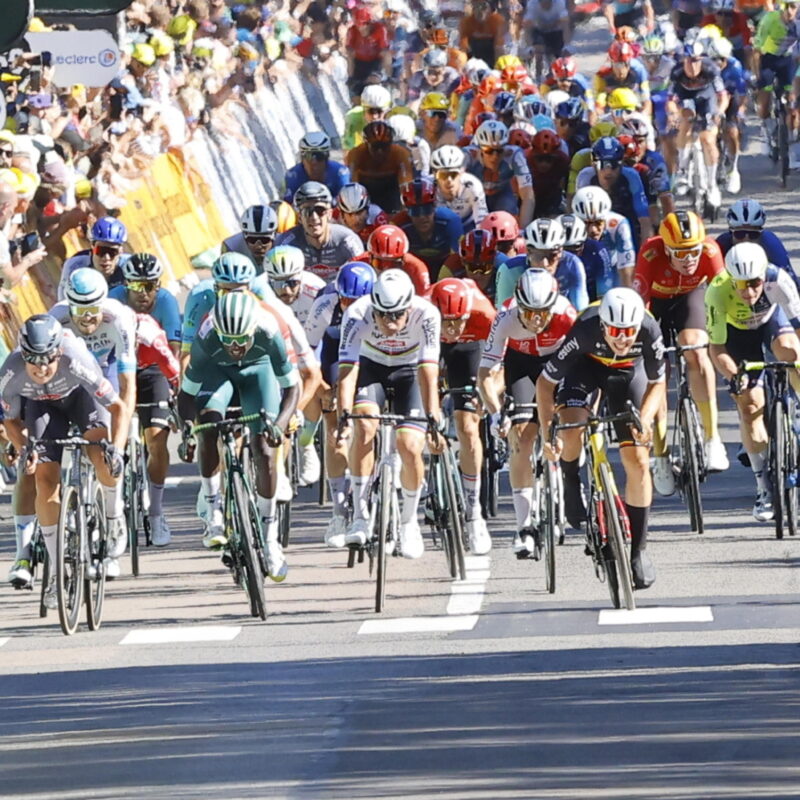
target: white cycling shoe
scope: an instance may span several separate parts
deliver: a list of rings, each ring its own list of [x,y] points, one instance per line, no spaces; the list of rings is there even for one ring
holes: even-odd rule
[[[652,474],[654,487],[659,495],[666,497],[674,494],[676,490],[676,485],[674,473],[670,454],[660,456],[655,456],[653,460]]]
[[[52,610],[57,608],[58,604],[57,588],[55,575],[52,575],[49,579],[47,586],[44,593],[43,601],[45,608]]]
[[[266,553],[268,570],[268,574],[271,580],[278,583],[284,581],[288,572],[288,566],[280,544],[277,540],[266,541]]]
[[[12,566],[8,574],[7,582],[17,587],[25,587],[29,585],[32,579],[32,574],[30,568],[30,561],[27,559],[18,559]]]
[[[757,496],[752,512],[755,519],[760,522],[767,522],[774,519],[774,509],[771,491],[766,491],[760,491]]]
[[[469,541],[470,552],[474,555],[483,555],[489,553],[492,547],[492,541],[485,520],[480,517],[467,521],[467,529]]]
[[[399,537],[400,539],[400,546],[403,557],[410,559],[419,559],[423,554],[425,549],[421,531],[418,521],[414,519],[409,522],[400,525]]]
[[[728,174],[726,185],[726,191],[732,194],[737,194],[741,189],[741,177],[738,169],[734,169]]]
[[[300,468],[299,481],[301,485],[308,486],[317,482],[320,478],[321,466],[319,457],[314,442],[309,445],[300,449]]]
[[[202,541],[204,546],[209,549],[218,549],[227,545],[227,537],[225,534],[223,513],[221,508],[212,508],[208,514],[208,517],[204,520],[205,524],[205,532]]]
[[[706,467],[708,472],[722,472],[727,470],[730,465],[725,446],[720,437],[715,437],[705,442],[705,455]]]
[[[370,523],[369,519],[358,518],[353,520],[346,532],[345,537],[345,545],[365,546],[370,534]]]
[[[107,555],[109,558],[116,559],[123,555],[127,547],[128,533],[124,517],[116,517],[114,518],[107,518]]]
[[[340,548],[344,547],[346,543],[347,525],[346,519],[342,516],[334,515],[329,522],[327,528],[325,535],[325,543],[332,548]]]
[[[150,517],[151,537],[152,544],[157,547],[164,547],[170,544],[171,538],[171,532],[167,523],[166,518],[163,514],[158,516]]]

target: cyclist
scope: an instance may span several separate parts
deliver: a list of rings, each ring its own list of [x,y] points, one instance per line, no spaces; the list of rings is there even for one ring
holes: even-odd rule
[[[419,110],[422,123],[421,133],[422,137],[433,151],[444,146],[452,146],[456,145],[461,135],[460,127],[455,123],[448,120],[450,101],[447,95],[440,92],[429,92],[422,99]]]
[[[664,38],[657,34],[652,34],[644,39],[642,45],[642,60],[648,73],[653,107],[652,122],[658,133],[660,148],[668,166],[670,175],[675,172],[677,163],[677,153],[675,147],[675,139],[676,129],[668,124],[666,105],[671,80],[670,76],[675,65],[675,57],[667,51]]]
[[[490,212],[478,226],[479,229],[488,231],[492,234],[496,250],[495,262],[497,266],[512,257],[525,252],[524,239],[521,239],[519,226],[517,218],[508,211]]]
[[[700,25],[701,29],[712,25],[717,27],[722,35],[716,41],[728,41],[731,46],[731,53],[741,65],[749,70],[752,66],[752,32],[746,15],[740,10],[736,10],[734,0],[712,0],[707,4],[706,14],[701,21]]]
[[[430,302],[416,295],[410,278],[403,270],[391,269],[378,276],[370,295],[357,300],[346,310],[341,323],[337,404],[339,416],[339,438],[343,441],[353,438],[349,459],[353,497],[353,521],[346,535],[346,544],[365,544],[369,535],[369,493],[374,457],[373,442],[377,429],[376,421],[359,419],[353,424],[348,415],[353,412],[380,414],[388,387],[394,391],[393,412],[404,416],[419,417],[419,424],[408,421],[396,429],[396,444],[401,464],[400,482],[402,493],[400,532],[400,546],[404,558],[419,558],[425,549],[417,517],[417,512],[424,476],[422,453],[427,419],[438,427],[440,415],[438,390],[440,343],[440,314]]]
[[[585,119],[586,109],[585,104],[580,98],[573,97],[558,104],[554,111],[556,131],[561,139],[567,144],[570,158],[579,150],[586,148],[590,145],[589,137],[590,125]]]
[[[300,249],[304,255],[306,269],[320,277],[327,282],[331,280],[341,264],[363,253],[363,245],[360,238],[345,226],[331,222],[332,196],[326,185],[311,181],[300,187],[294,197],[294,204],[300,219],[300,223],[284,233],[278,235],[275,241],[275,245],[291,245]]]
[[[437,49],[432,49],[425,54],[422,60],[422,68],[412,73],[408,82],[405,103],[415,113],[419,110],[422,96],[431,93],[442,93],[449,99],[460,80],[458,71],[447,64],[447,55],[444,51]]]
[[[555,276],[559,285],[559,291],[564,294],[574,307],[580,311],[588,305],[585,270],[581,261],[575,254],[563,251],[567,233],[557,219],[540,218],[535,220],[525,229],[524,234],[527,251],[526,255],[513,258],[500,265],[497,274],[497,288],[495,301],[498,308],[514,295],[515,287],[520,276],[529,268],[544,269]]]
[[[590,80],[578,70],[576,61],[573,56],[559,56],[550,65],[549,73],[540,86],[541,94],[545,99],[551,90],[556,89],[566,92],[569,96],[581,99],[588,105],[592,95]]]
[[[276,297],[291,308],[301,325],[304,325],[316,297],[320,290],[326,286],[325,281],[317,275],[305,269],[305,259],[303,253],[299,248],[288,245],[280,245],[271,249],[266,255],[264,265],[266,277]]]
[[[248,257],[254,264],[259,275],[263,270],[263,260],[266,253],[273,245],[278,227],[278,219],[275,210],[268,205],[254,205],[247,208],[240,218],[241,231],[225,239],[222,244],[222,253],[232,252]]]
[[[318,131],[304,133],[299,143],[300,162],[287,171],[284,178],[283,197],[285,201],[291,202],[299,188],[309,181],[316,181],[327,186],[332,196],[337,195],[342,187],[351,181],[348,167],[331,159],[331,141],[326,133]]]
[[[566,44],[570,41],[572,32],[566,0],[528,0],[522,22],[525,33],[533,52],[534,71],[537,82],[544,78],[546,59],[559,59]]]
[[[462,16],[459,23],[459,47],[473,57],[482,59],[492,65],[503,51],[507,30],[507,22],[503,15],[494,10],[491,3],[486,0],[477,0],[471,4],[471,13]]]
[[[796,333],[800,328],[800,298],[796,287],[785,271],[769,263],[763,248],[755,242],[741,242],[730,249],[725,257],[725,270],[711,282],[705,297],[706,321],[710,342],[710,354],[716,368],[728,383],[737,407],[742,441],[757,483],[757,495],[753,510],[754,519],[765,522],[773,518],[772,490],[766,468],[766,453],[768,440],[764,419],[765,398],[762,373],[749,372],[739,381],[739,364],[744,360],[762,361],[767,348],[779,361],[800,361],[800,342]],[[796,393],[800,385],[796,371],[792,370],[788,376]]]
[[[407,114],[393,114],[387,119],[393,133],[393,142],[407,149],[412,158],[414,176],[427,175],[430,171],[430,146],[427,141],[418,135],[415,119]]]
[[[678,345],[698,345],[707,343],[704,298],[707,286],[724,268],[722,253],[713,238],[706,235],[702,220],[693,212],[680,211],[666,216],[661,224],[658,235],[645,242],[638,256],[634,287],[650,306],[651,313],[660,323],[665,337],[669,339],[674,335]],[[729,465],[724,445],[719,435],[714,368],[705,349],[684,352],[691,392],[699,410],[705,436],[705,454],[707,469],[712,472],[725,471]],[[676,489],[667,441],[667,406],[665,401],[657,416],[654,443],[654,480],[657,491],[663,495],[671,495]]]
[[[481,229],[477,229],[464,235],[460,241],[458,254],[451,254],[445,261],[439,273],[439,281],[445,278],[467,278],[487,297],[493,301],[495,294],[495,271],[496,243],[491,232]]]
[[[646,31],[652,31],[655,25],[655,16],[653,6],[649,0],[603,0],[602,9],[612,35],[617,35],[620,29],[626,26],[632,28],[640,34]]]
[[[465,232],[469,232],[479,224],[488,213],[484,189],[480,180],[473,174],[464,172],[465,156],[463,150],[453,145],[445,145],[434,151],[431,157],[431,165],[436,181],[436,192],[435,201],[438,206],[445,207],[458,214]]]
[[[462,389],[476,384],[481,353],[495,316],[495,310],[491,302],[470,279],[445,278],[432,286],[431,301],[441,313],[441,354],[449,389]],[[452,394],[456,434],[459,442],[459,464],[465,497],[465,511],[470,550],[475,555],[487,554],[491,548],[491,538],[481,512],[480,495],[481,466],[483,458],[479,409],[473,397],[465,394]]]
[[[348,63],[348,85],[353,95],[360,95],[364,90],[368,76],[376,71],[389,74],[392,64],[392,58],[387,31],[383,24],[375,21],[371,9],[359,6],[353,13],[353,24],[347,29],[346,40],[346,51]]]
[[[427,265],[416,256],[409,252],[409,240],[404,230],[395,225],[387,224],[376,229],[370,237],[367,246],[367,253],[355,260],[370,263],[377,275],[389,269],[402,269],[411,279],[416,293],[420,296],[427,296],[431,286],[429,271]]]
[[[374,84],[365,86],[360,97],[360,104],[349,110],[345,115],[345,131],[342,138],[342,147],[346,152],[363,143],[363,130],[368,123],[384,119],[392,104],[391,93],[383,86]]]
[[[427,53],[437,50],[445,54],[447,65],[458,72],[463,70],[468,60],[466,53],[462,50],[450,46],[450,31],[440,23],[431,28],[427,34],[427,41],[428,47],[416,55],[411,65],[411,70],[419,69]]]
[[[64,330],[55,318],[45,313],[31,316],[22,326],[17,346],[5,360],[0,370],[0,392],[7,436],[18,453],[28,456],[18,467],[26,475],[18,480],[14,503],[17,552],[15,562],[9,574],[9,582],[22,587],[31,584],[30,547],[36,518],[40,524],[51,565],[57,564],[56,537],[60,505],[61,461],[62,447],[50,444],[38,444],[29,452],[30,439],[56,439],[66,437],[72,424],[89,441],[111,441],[109,448],[89,447],[87,451],[105,495],[107,509],[114,509],[118,494],[117,487],[123,467],[123,454],[128,428],[128,410],[82,341]],[[47,608],[55,608],[57,603],[55,569],[52,569],[43,600]],[[118,547],[117,535],[126,533],[114,523],[109,548]]]
[[[537,382],[537,403],[540,422],[545,435],[547,457],[560,458],[564,482],[564,499],[567,518],[572,526],[579,527],[587,513],[579,475],[582,435],[580,429],[565,430],[558,436],[555,449],[549,446],[550,428],[557,402],[561,419],[565,423],[586,421],[597,389],[603,392],[608,412],[612,414],[624,411],[629,399],[641,414],[641,432],[626,423],[616,423],[615,427],[626,477],[625,504],[631,528],[631,561],[635,588],[646,589],[655,581],[655,569],[646,551],[649,513],[652,500],[652,482],[649,467],[649,448],[655,418],[665,393],[665,367],[661,329],[654,318],[646,312],[643,299],[631,288],[617,287],[608,291],[600,302],[589,307],[580,315],[566,340],[546,364]]]
[[[372,232],[378,227],[388,222],[388,217],[380,207],[370,201],[369,192],[360,184],[351,182],[342,187],[336,199],[336,206],[333,210],[332,215],[334,222],[342,224],[358,235],[365,246]]]
[[[376,278],[375,272],[369,265],[356,261],[342,266],[333,285],[318,295],[314,302],[305,327],[310,346],[320,349],[320,359],[324,384],[321,388],[321,407],[327,433],[325,453],[325,463],[333,509],[333,514],[326,530],[325,539],[328,546],[337,548],[345,545],[348,512],[347,503],[349,492],[347,473],[347,451],[336,438],[336,391],[341,323],[344,312],[356,299],[370,293]],[[313,432],[306,433],[306,441],[301,440],[301,445],[310,444],[313,439]]]
[[[532,138],[528,159],[528,163],[535,189],[535,217],[553,216],[564,210],[565,204],[565,193],[570,164],[570,157],[564,141],[554,131],[545,129],[537,132]]]
[[[613,255],[603,242],[597,239],[589,238],[586,226],[582,219],[575,214],[563,214],[557,217],[565,232],[565,239],[564,250],[571,253],[581,260],[584,266],[589,301],[594,302],[609,288],[614,285],[615,269]]]
[[[477,94],[478,89],[482,81],[491,72],[487,63],[481,59],[470,58],[463,72],[461,81],[452,94],[450,99],[452,116],[457,124],[463,127],[470,107]]]
[[[89,234],[90,249],[78,252],[64,262],[58,289],[58,300],[64,300],[67,285],[71,274],[81,268],[92,267],[101,273],[109,286],[122,285],[124,278],[120,263],[123,247],[127,241],[127,231],[123,223],[112,217],[102,217],[92,227]]]
[[[466,170],[477,177],[483,184],[486,196],[487,206],[490,211],[505,211],[518,216],[521,225],[527,225],[533,218],[535,201],[531,175],[522,150],[508,144],[509,134],[508,129],[502,122],[490,120],[481,124],[474,136],[475,146],[466,148],[467,158]]]
[[[273,581],[279,582],[285,579],[288,569],[278,538],[278,530],[275,510],[278,470],[276,449],[282,444],[290,419],[295,412],[300,394],[299,377],[288,356],[283,336],[275,319],[258,305],[256,298],[245,292],[228,292],[217,299],[212,313],[203,321],[192,344],[188,367],[182,381],[179,397],[179,412],[184,420],[198,418],[201,423],[218,421],[223,418],[237,389],[243,415],[267,413],[269,420],[248,423],[252,433],[251,448],[256,474],[256,500],[265,530],[268,573]],[[204,546],[213,549],[225,548],[227,541],[222,511],[220,459],[216,432],[204,431],[198,437],[198,449],[202,488],[206,507]]]
[[[537,378],[550,355],[557,351],[569,333],[578,313],[559,289],[555,278],[544,269],[527,269],[521,276],[514,290],[514,297],[498,311],[479,363],[478,384],[484,405],[491,418],[492,431],[495,435],[508,436],[510,440],[510,479],[516,522],[513,548],[517,558],[540,558],[541,538],[534,521],[536,510],[533,506],[533,487],[531,463],[534,442],[538,432],[538,421],[534,408],[511,408],[509,417],[504,416],[503,394],[508,395],[515,404],[532,405],[535,399]]]
[[[651,110],[649,79],[647,71],[639,60],[635,58],[633,46],[626,42],[614,41],[608,51],[609,64],[603,67],[596,73],[594,81],[594,92],[597,112],[601,114],[606,110],[608,96],[615,88],[628,88],[634,91],[643,110],[649,114]]]
[[[586,167],[592,166],[593,162],[592,148],[599,139],[605,137],[616,137],[620,133],[615,121],[601,121],[596,123],[590,128],[589,135],[590,146],[576,152],[573,156],[570,165],[570,169],[567,186],[567,197],[568,201],[575,193],[578,174]]]
[[[672,213],[675,209],[674,199],[670,188],[670,176],[664,157],[656,150],[650,149],[648,142],[651,134],[651,127],[640,115],[633,115],[620,124],[622,133],[631,137],[632,145],[625,153],[632,153],[632,158],[626,161],[629,166],[643,165],[646,169],[643,183],[649,204],[651,220],[655,226],[662,216]]]

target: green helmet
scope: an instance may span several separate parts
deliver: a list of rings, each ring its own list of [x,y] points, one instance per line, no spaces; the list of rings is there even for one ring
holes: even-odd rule
[[[663,55],[665,48],[664,40],[660,36],[653,34],[646,36],[642,43],[642,51],[645,56],[656,56]]]
[[[213,312],[213,323],[216,331],[220,337],[240,337],[252,335],[257,325],[259,307],[256,298],[251,294],[244,292],[232,292],[219,297],[216,301]]]

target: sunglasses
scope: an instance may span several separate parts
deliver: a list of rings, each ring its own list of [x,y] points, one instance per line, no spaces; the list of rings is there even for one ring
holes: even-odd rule
[[[0,154],[9,158],[13,156],[13,149],[0,149]]]
[[[483,275],[487,275],[493,272],[494,268],[494,264],[491,262],[486,263],[474,262],[468,262],[461,260],[467,272]]]
[[[230,293],[242,291],[248,288],[248,284],[229,284],[227,285],[215,284],[215,292],[217,296],[222,296]]]
[[[397,321],[403,317],[407,313],[405,309],[401,311],[382,311],[375,309],[375,313],[380,317],[388,321]]]
[[[121,251],[121,248],[117,246],[105,244],[95,244],[92,249],[94,254],[100,256],[106,256],[115,257],[119,255]]]
[[[528,321],[543,324],[552,316],[552,309],[530,309],[518,307],[518,312],[521,318]]]
[[[426,112],[428,117],[437,118],[444,120],[447,116],[447,112],[440,110],[429,110]]]
[[[410,217],[420,217],[432,215],[434,212],[434,204],[430,203],[412,206],[407,209]]]
[[[285,288],[292,289],[296,288],[301,285],[302,281],[299,279],[294,278],[280,279],[270,278],[269,282],[271,286],[277,289],[281,289]]]
[[[99,316],[102,312],[102,307],[98,305],[71,305],[69,307],[71,316],[79,318],[86,317],[94,317]]]
[[[375,115],[380,115],[383,113],[383,109],[375,107],[369,107],[364,109],[364,114]]]
[[[159,288],[159,281],[130,281],[126,283],[127,290],[136,293],[149,293],[154,291]]]
[[[244,237],[246,243],[254,245],[261,244],[267,244],[271,243],[274,239],[274,237],[269,235],[247,235]]]
[[[440,179],[446,179],[455,180],[461,173],[457,170],[438,170],[436,173],[436,177]]]
[[[24,362],[36,366],[48,366],[58,360],[60,356],[60,352],[58,351],[48,354],[39,354],[29,353],[22,351],[21,355]]]
[[[481,152],[486,155],[497,155],[503,153],[505,148],[499,148],[481,147]]]
[[[756,288],[760,286],[763,282],[763,280],[759,278],[753,278],[755,279],[741,280],[733,280],[734,285],[736,289],[741,291],[750,288]]]
[[[621,161],[605,160],[598,160],[596,164],[600,170],[618,170],[621,166]]]
[[[552,260],[558,257],[562,251],[561,247],[545,250],[529,247],[527,249],[529,255],[534,258],[541,259],[547,258]]]
[[[627,326],[623,327],[619,326],[604,324],[605,330],[608,336],[613,339],[628,338],[633,338],[637,334],[639,329],[638,326]]]
[[[372,265],[375,269],[380,270],[402,266],[404,259],[401,257],[397,258],[372,258]]]
[[[323,219],[330,210],[330,207],[322,205],[317,205],[313,206],[305,206],[300,209],[301,216],[308,217],[316,216]]]
[[[303,153],[303,157],[310,160],[318,162],[328,161],[330,154],[326,151],[308,151]]]
[[[689,258],[694,258],[699,257],[702,253],[702,246],[698,247],[676,248],[667,248],[669,255],[678,260],[685,260]]]
[[[584,221],[586,226],[592,226],[601,227],[605,225],[606,219],[586,219]]]
[[[240,334],[236,335],[226,334],[217,331],[219,339],[222,345],[228,347],[232,346],[243,347],[249,344],[252,338],[252,334]]]
[[[763,231],[757,230],[738,229],[731,232],[734,239],[740,240],[759,241]]]

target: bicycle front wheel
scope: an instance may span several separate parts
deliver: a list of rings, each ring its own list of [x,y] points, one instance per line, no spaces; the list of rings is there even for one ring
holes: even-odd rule
[[[617,501],[618,495],[610,467],[607,463],[601,463],[600,468],[600,476],[605,508],[608,540],[612,550],[616,564],[616,575],[620,593],[620,599],[628,610],[635,610],[635,605],[630,557],[624,533],[626,528],[620,516],[623,511]]]
[[[125,519],[128,529],[129,543],[132,573],[136,578],[139,574],[139,540],[138,533],[140,512],[139,499],[139,489],[137,485],[138,442],[130,442],[128,449],[123,480],[123,494],[125,510]]]
[[[56,560],[56,579],[59,619],[63,633],[71,636],[77,628],[82,599],[84,584],[83,578],[84,566],[81,544],[83,515],[79,496],[75,486],[65,486],[62,494],[57,533]]]
[[[242,476],[239,472],[233,472],[232,478],[233,498],[233,524],[237,530],[236,543],[243,568],[243,577],[246,591],[248,595],[252,616],[266,620],[266,605],[263,580],[261,573],[261,567],[255,551],[254,540],[256,534],[253,528],[253,521],[250,514],[248,497]]]
[[[464,540],[464,511],[455,481],[458,474],[457,468],[454,463],[450,465],[446,459],[443,463],[444,480],[448,505],[448,526],[454,561],[458,574],[462,580],[466,580],[466,574]]]
[[[95,487],[93,504],[87,509],[86,526],[86,536],[88,555],[87,565],[94,565],[94,577],[90,576],[88,568],[84,573],[84,591],[86,607],[87,624],[90,630],[94,631],[99,629],[102,621],[106,578],[104,560],[106,553],[106,538],[107,534],[104,496],[102,488],[99,484]]]
[[[683,473],[682,480],[684,496],[689,513],[691,529],[699,534],[704,532],[702,501],[700,493],[701,468],[699,458],[702,446],[699,441],[697,421],[697,411],[691,398],[685,397],[682,401],[680,415],[680,439],[682,459],[681,469]]]
[[[385,605],[386,574],[387,568],[388,542],[392,534],[392,498],[391,494],[393,490],[392,473],[392,464],[383,464],[380,473],[380,483],[379,498],[380,506],[377,521],[378,526],[377,535],[377,559],[376,582],[375,609],[376,613],[381,613]]]
[[[544,466],[543,482],[544,494],[542,509],[542,536],[546,577],[546,585],[549,593],[554,593],[556,588],[556,577],[555,548],[560,536],[559,526],[560,510],[560,495],[558,483],[558,466],[547,462]]]
[[[792,412],[787,411],[786,422],[785,452],[786,480],[784,492],[786,509],[786,528],[791,536],[795,536],[800,526],[800,486],[798,486],[798,471],[800,455],[797,436],[791,423],[795,416],[796,410],[792,405]]]
[[[787,480],[785,458],[787,427],[786,412],[783,404],[779,401],[773,408],[769,436],[769,473],[772,486],[775,529],[776,538],[782,539],[784,523],[787,515],[786,510],[786,499],[785,488]]]

